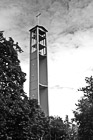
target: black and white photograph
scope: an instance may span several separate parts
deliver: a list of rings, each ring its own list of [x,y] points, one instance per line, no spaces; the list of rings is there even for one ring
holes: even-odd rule
[[[0,0],[0,140],[93,140],[93,0]]]

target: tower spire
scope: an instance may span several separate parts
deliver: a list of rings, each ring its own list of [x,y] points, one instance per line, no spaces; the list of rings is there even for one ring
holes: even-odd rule
[[[36,16],[37,20],[37,25],[39,25],[39,18],[41,14],[42,13],[38,13]]]

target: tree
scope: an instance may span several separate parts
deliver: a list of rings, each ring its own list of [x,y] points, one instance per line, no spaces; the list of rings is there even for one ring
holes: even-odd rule
[[[45,126],[47,123],[45,115],[38,104],[36,100],[29,99],[23,89],[23,86],[26,79],[25,78],[26,74],[23,72],[22,71],[20,66],[20,62],[18,58],[18,53],[21,53],[22,51],[18,44],[19,43],[14,43],[14,41],[10,36],[9,40],[5,40],[7,39],[3,37],[3,33],[1,31],[0,34],[0,140],[7,140],[11,139],[16,140],[30,140],[35,139],[35,140],[41,137],[45,132],[46,131]]]
[[[77,108],[74,112],[75,118],[76,121],[79,127],[78,128],[78,132],[79,140],[83,140],[87,139],[88,140],[92,140],[93,138],[93,78],[92,76],[90,77],[86,77],[85,80],[87,84],[87,86],[85,87],[83,87],[80,89],[79,90],[84,92],[84,96],[78,101],[78,104],[76,104]]]
[[[71,119],[71,121],[69,121],[69,119],[68,115],[66,115],[64,123],[65,125],[65,129],[66,135],[64,139],[65,140],[78,140],[78,127],[74,120],[75,119]]]
[[[49,126],[47,135],[45,136],[45,140],[60,140],[64,138],[66,134],[65,130],[65,126],[63,120],[59,117],[55,117],[51,116],[49,117],[48,118],[49,122]]]
[[[31,131],[33,134],[35,138],[35,139],[39,140],[37,139],[43,138],[47,135],[48,131],[48,129],[49,125],[48,120],[44,113],[41,109],[39,105],[38,106],[38,101],[36,99],[30,100],[29,98],[29,106],[31,111],[29,115],[31,119],[32,120],[30,120],[32,124],[31,125]]]
[[[15,129],[14,124],[17,123],[14,116],[16,116],[18,113],[20,117],[22,114],[22,109],[21,107],[24,101],[21,99],[26,97],[24,90],[23,92],[23,83],[24,83],[26,79],[25,78],[26,74],[23,72],[22,71],[20,66],[20,62],[18,58],[18,52],[22,52],[21,48],[18,45],[18,43],[14,44],[14,42],[12,38],[10,36],[9,40],[7,40],[3,37],[3,33],[0,33],[0,139],[6,139],[10,137],[12,137],[12,132],[16,130]]]

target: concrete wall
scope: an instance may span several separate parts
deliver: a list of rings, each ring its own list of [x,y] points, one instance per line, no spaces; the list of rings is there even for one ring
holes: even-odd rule
[[[47,85],[48,81],[47,83],[47,57],[45,57],[45,58],[40,60],[39,63],[39,83],[45,85]]]
[[[36,51],[32,53],[31,54],[30,67],[30,76],[31,74],[30,83],[30,90],[31,88],[30,92],[31,90],[30,97],[33,98],[38,99],[38,82],[37,69],[38,68],[37,65],[37,51]]]
[[[49,109],[48,104],[48,88],[40,88],[40,103],[41,107],[47,116],[48,114],[49,116],[48,107]]]

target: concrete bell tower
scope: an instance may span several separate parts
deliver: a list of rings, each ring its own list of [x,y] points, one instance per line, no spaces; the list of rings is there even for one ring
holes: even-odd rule
[[[30,83],[29,88],[30,86],[29,97],[32,98],[37,99],[38,101],[38,103],[44,111],[46,115],[49,115],[48,100],[48,76],[47,59],[47,40],[46,36],[47,30],[42,26],[37,25],[31,29],[30,32]]]

